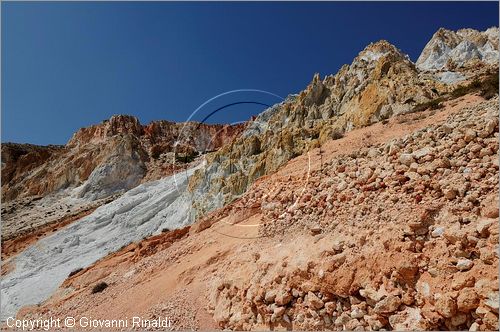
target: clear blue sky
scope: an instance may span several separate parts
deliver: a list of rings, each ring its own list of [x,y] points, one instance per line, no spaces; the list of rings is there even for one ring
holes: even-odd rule
[[[110,2],[70,3],[10,3],[2,2],[2,141],[24,142],[38,144],[64,144],[78,128],[98,123],[114,114],[129,114],[137,116],[143,124],[158,119],[184,121],[201,104],[211,97],[229,90],[245,88],[262,89],[283,96],[303,90],[316,71],[322,75],[335,73],[343,64],[348,63],[370,42],[386,38],[415,60],[428,40],[439,27],[454,29],[469,27],[483,30],[498,23],[498,2],[393,3],[283,3],[167,3]],[[216,100],[204,107],[194,119],[198,120],[225,103],[244,100],[255,100],[265,103],[278,102],[278,98],[252,93],[241,93]],[[213,117],[209,122],[231,122],[245,120],[264,109],[258,105],[241,105],[229,108]]]

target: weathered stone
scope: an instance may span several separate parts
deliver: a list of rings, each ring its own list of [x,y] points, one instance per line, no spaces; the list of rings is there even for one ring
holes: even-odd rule
[[[384,324],[379,320],[377,316],[365,316],[365,319],[368,324],[373,331],[377,331],[383,328],[384,326]]]
[[[390,145],[388,153],[391,157],[392,156],[399,152],[400,150],[400,149],[397,145],[393,143],[393,144]]]
[[[495,132],[496,127],[498,124],[497,120],[496,119],[494,120],[489,120],[483,130],[480,131],[479,135],[481,138],[485,138],[488,137]]]
[[[472,261],[468,259],[459,259],[456,265],[457,268],[461,271],[466,271],[472,268],[474,264],[473,261]]]
[[[266,303],[273,303],[276,297],[276,291],[274,290],[268,290],[265,294],[264,300],[265,298]]]
[[[445,230],[444,227],[437,227],[431,232],[431,236],[434,237],[439,237],[443,235]]]
[[[467,320],[467,315],[463,313],[458,313],[451,317],[450,321],[451,325],[455,327],[465,324]]]
[[[351,331],[361,331],[365,329],[362,329],[362,324],[360,324],[359,320],[355,319],[350,319],[345,325],[345,329]]]
[[[337,253],[341,253],[344,249],[345,245],[343,241],[337,241],[339,240],[335,241],[334,241],[332,245],[333,250]]]
[[[414,152],[413,153],[412,155],[416,158],[418,159],[423,158],[431,154],[432,150],[432,149],[428,147],[424,147],[424,148],[418,150]]]
[[[484,324],[484,329],[494,331],[492,330],[498,331],[499,327],[499,321],[498,314],[495,314],[491,312],[487,312],[483,317],[482,320]]]
[[[445,294],[445,295],[440,296],[437,300],[435,306],[437,312],[444,317],[449,318],[451,318],[457,311],[457,305],[454,299],[450,296]]]
[[[371,300],[375,302],[379,302],[382,299],[383,295],[379,294],[380,293],[372,289],[366,288],[368,289],[360,289],[359,291],[360,295],[366,299],[367,299]]]
[[[462,312],[467,313],[476,309],[479,303],[479,298],[477,294],[473,288],[466,288],[462,290],[461,290],[457,299],[457,306],[458,310]]]
[[[275,298],[275,303],[278,305],[282,306],[288,304],[293,298],[293,296],[288,292],[284,290],[282,290],[278,292]]]
[[[462,290],[463,288],[470,287],[474,287],[475,281],[475,277],[473,276],[468,276],[467,278],[463,279],[457,279],[452,282],[452,289],[455,290]]]
[[[324,304],[325,310],[326,312],[331,315],[335,310],[336,308],[336,303],[334,302],[327,302]]]
[[[498,314],[499,312],[499,295],[498,291],[496,292],[491,292],[488,294],[488,298],[484,301],[484,304],[493,311]]]
[[[409,166],[414,162],[415,162],[414,158],[412,154],[401,154],[399,158],[400,163],[404,165]]]
[[[469,328],[469,331],[479,331],[479,324],[477,322],[474,322],[474,324],[473,322]]]
[[[498,196],[496,193],[486,197],[481,203],[481,214],[483,217],[490,218],[498,218],[499,216],[499,201]]]
[[[439,273],[438,269],[433,267],[430,268],[426,271],[433,277],[437,277]]]
[[[470,142],[476,138],[476,131],[471,129],[467,129],[464,134],[464,138],[465,142]]]
[[[230,311],[231,305],[231,300],[225,297],[221,297],[217,303],[216,303],[214,312],[213,316],[215,321],[221,326],[226,322],[228,322],[231,315]]]
[[[281,317],[285,312],[286,308],[281,306],[279,306],[274,308],[273,313],[275,317]]]
[[[377,303],[374,309],[374,312],[379,313],[391,313],[397,310],[399,306],[400,306],[402,302],[400,298],[396,296],[390,295],[389,295]]]
[[[422,316],[419,308],[407,307],[405,310],[396,314],[389,316],[389,323],[393,330],[402,331],[426,330],[430,328],[429,322]]]
[[[323,308],[324,304],[325,303],[312,292],[308,292],[307,297],[307,305],[312,308],[317,310]]]
[[[355,308],[351,310],[351,314],[350,314],[352,318],[357,318],[355,319],[363,318],[366,313],[365,311],[359,308]]]
[[[487,237],[489,234],[489,228],[493,225],[494,221],[489,219],[484,218],[480,218],[477,223],[476,230],[479,234],[479,235],[483,237]]]
[[[489,265],[493,264],[496,258],[495,252],[490,248],[486,247],[482,247],[484,248],[480,248],[480,258],[484,263]]]
[[[446,227],[444,234],[443,233],[444,238],[452,244],[454,244],[458,241],[462,241],[465,237],[465,233],[464,232],[461,228],[460,224],[455,224],[451,226],[447,228]]]
[[[447,199],[451,200],[455,199],[458,194],[458,192],[457,190],[453,188],[449,188],[444,191],[444,194]]]
[[[337,317],[334,323],[337,326],[343,327],[347,322],[351,320],[350,316],[345,312],[344,312],[338,317]]]

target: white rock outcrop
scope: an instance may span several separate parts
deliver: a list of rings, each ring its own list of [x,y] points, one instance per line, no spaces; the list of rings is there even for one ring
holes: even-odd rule
[[[16,266],[12,272],[2,277],[1,302],[1,318],[4,319],[15,314],[20,307],[39,303],[49,297],[67,277],[69,273],[76,269],[86,267],[103,257],[118,250],[122,247],[151,235],[161,232],[163,228],[174,229],[189,225],[192,221],[191,205],[191,195],[186,191],[188,179],[196,168],[169,177],[140,185],[129,191],[116,200],[97,209],[91,214],[48,237],[44,238],[15,257],[11,263]]]
[[[490,64],[497,63],[499,59],[498,47],[499,41],[499,31],[497,27],[493,27],[482,32],[472,29],[461,29],[456,32],[442,28],[437,31],[426,45],[420,56],[416,62],[416,66],[421,70],[437,70],[444,69],[451,64],[453,66],[463,66],[472,60],[478,60]]]

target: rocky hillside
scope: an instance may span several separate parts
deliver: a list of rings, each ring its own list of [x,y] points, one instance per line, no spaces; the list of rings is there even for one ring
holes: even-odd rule
[[[498,323],[498,96],[488,101],[478,96],[467,95],[444,103],[441,109],[396,116],[383,123],[353,130],[340,139],[330,141],[289,162],[275,173],[257,180],[239,200],[209,215],[190,228],[164,233],[129,246],[70,276],[52,298],[40,306],[24,308],[20,315],[25,318],[36,318],[45,315],[91,316],[100,319],[136,314],[149,318],[172,316],[174,329],[206,329],[257,330],[268,329],[323,330],[497,330]],[[108,286],[102,293],[92,293],[92,287],[103,282]]]
[[[258,254],[253,272],[234,280],[221,273],[219,283],[214,282],[209,297],[215,320],[223,327],[234,329],[256,329],[260,326],[290,326],[302,330],[332,329],[361,330],[365,329],[425,330],[498,329],[498,323],[498,153],[498,99],[468,107],[462,103],[458,112],[449,115],[443,123],[428,125],[409,134],[380,143],[368,144],[347,154],[342,153],[329,160],[329,154],[325,154],[323,162],[316,162],[306,183],[293,175],[278,185],[268,180],[258,184],[238,203],[242,208],[260,203],[261,219],[259,235],[278,244],[281,265],[265,264],[271,260],[263,250]],[[294,235],[308,233],[314,243],[304,252],[293,252]],[[237,271],[244,258],[225,261],[228,270]],[[393,123],[387,130],[402,130]],[[311,151],[317,161],[320,150]]]
[[[80,187],[80,196],[92,199],[99,199],[134,187],[143,181],[156,179],[170,174],[175,170],[185,168],[185,163],[200,153],[216,150],[232,140],[242,132],[244,126],[210,125],[193,123],[176,123],[165,121],[156,121],[146,125],[141,125],[136,117],[119,115],[114,116],[100,124],[81,129],[75,133],[65,146],[52,146],[46,147],[16,144],[2,144],[2,202],[32,196],[43,196],[62,189]]]
[[[15,179],[20,179],[30,172],[34,169],[44,165],[49,159],[63,152],[65,147],[61,146],[39,146],[28,144],[2,143],[1,148],[1,156],[2,164],[1,179],[3,185],[7,185],[11,181],[15,182]],[[7,195],[2,195],[3,200],[9,200],[8,196],[13,196],[5,193]]]
[[[438,107],[439,103],[466,92],[468,86],[472,80],[478,85],[489,75],[498,76],[498,63],[480,62],[465,67],[459,72],[431,72],[423,70],[413,64],[405,54],[386,41],[379,41],[368,46],[353,60],[352,64],[343,66],[337,74],[321,79],[317,73],[308,87],[297,95],[288,97],[283,103],[276,105],[259,116],[233,144],[224,147],[216,153],[209,157],[207,166],[197,172],[191,181],[190,187],[197,199],[195,207],[200,215],[229,203],[247,190],[254,181],[261,176],[272,173],[289,160],[329,140],[341,137],[345,132],[381,121],[397,115]],[[498,35],[493,34],[494,29],[486,33],[492,40],[489,44],[498,52]],[[466,36],[473,35],[473,30],[461,30],[456,34]],[[443,58],[451,59],[453,53],[442,53]],[[425,54],[429,52],[427,48],[419,59],[425,59]],[[443,29],[437,35],[444,33]]]
[[[150,318],[169,316],[174,319],[174,329],[291,330],[494,330],[498,329],[498,173],[498,106],[498,63],[490,61],[489,48],[498,53],[498,36],[494,27],[486,32],[438,30],[416,63],[386,40],[370,44],[336,74],[321,78],[317,73],[305,90],[266,110],[244,126],[212,126],[158,122],[143,127],[135,117],[116,116],[98,125],[82,129],[63,147],[2,146],[2,193],[10,202],[2,202],[3,234],[9,234],[7,243],[2,242],[2,317],[16,313],[23,318],[81,316],[104,319],[138,316]],[[467,55],[473,44],[480,56]]]
[[[269,267],[267,275],[258,269],[246,281],[213,291],[214,318],[225,327],[238,328],[242,321],[232,320],[232,313],[255,312],[242,323],[280,325],[292,324],[299,329],[323,329],[331,327],[347,329],[452,329],[469,328],[476,318],[471,312],[481,306],[483,329],[495,328],[498,321],[496,314],[498,298],[495,269],[498,263],[498,232],[495,221],[498,216],[497,203],[498,167],[497,100],[462,110],[446,119],[443,124],[427,126],[408,135],[340,155],[313,168],[303,192],[299,191],[302,182],[297,179],[280,183],[279,187],[257,186],[243,206],[260,200],[263,216],[259,231],[260,236],[289,239],[291,234],[308,233],[324,246],[318,260],[307,252],[306,261],[300,263],[290,256],[291,264],[276,268]],[[483,279],[480,286],[472,276]],[[282,243],[283,250],[290,245]]]
[[[165,121],[156,121],[146,125],[141,125],[136,117],[117,115],[97,125],[81,129],[75,133],[65,146],[41,146],[6,143],[2,145],[2,253],[4,259],[15,254],[48,234],[91,213],[98,207],[114,200],[126,191],[141,184],[163,178],[181,170],[188,169],[198,164],[203,153],[216,150],[234,140],[244,129],[244,125],[209,125],[192,122],[184,123],[176,123]],[[174,220],[169,227],[183,224],[187,221],[192,221],[189,213],[180,221]]]

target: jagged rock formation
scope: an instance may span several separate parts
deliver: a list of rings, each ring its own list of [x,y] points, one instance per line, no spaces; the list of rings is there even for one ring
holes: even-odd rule
[[[381,121],[396,115],[411,112],[418,106],[436,99],[450,92],[452,88],[449,75],[441,80],[429,73],[420,71],[401,51],[386,41],[379,41],[368,46],[355,58],[351,65],[344,65],[337,74],[320,79],[319,75],[315,75],[308,87],[298,95],[288,97],[283,103],[276,105],[259,116],[231,146],[226,146],[209,158],[207,167],[198,171],[191,181],[190,187],[197,199],[195,207],[200,215],[216,208],[220,208],[242,194],[260,176],[272,173],[279,167],[292,158],[331,139],[341,137],[345,132]],[[470,81],[483,72],[473,70],[467,74]]]
[[[499,31],[497,27],[493,27],[482,32],[472,29],[461,29],[455,32],[442,28],[438,30],[427,44],[421,54],[416,63],[417,67],[422,70],[444,69],[453,70],[457,67],[463,67],[471,64],[475,62],[483,62],[489,64],[498,64],[499,58],[498,48],[499,44]]]
[[[115,199],[124,192],[142,183],[166,177],[181,170],[191,168],[200,162],[199,154],[217,149],[231,141],[242,132],[244,126],[212,125],[193,123],[175,123],[164,121],[158,121],[142,126],[136,117],[119,115],[107,120],[100,124],[78,130],[65,146],[50,146],[46,147],[21,144],[2,144],[2,230],[3,237],[2,248],[2,257],[6,258],[17,253],[38,239],[88,214],[101,205],[106,204]],[[192,221],[189,210],[186,220]]]
[[[197,153],[215,150],[228,143],[242,131],[243,126],[213,125],[193,123],[174,123],[166,121],[158,121],[142,126],[136,117],[119,115],[114,116],[100,124],[81,129],[75,133],[65,146],[57,147],[53,146],[45,147],[16,144],[2,144],[2,197],[3,201],[32,196],[42,196],[59,190],[81,186],[79,196],[92,200],[102,198],[138,185],[143,179],[152,180],[171,174],[174,170],[185,167],[183,162],[176,164],[174,152],[192,159]]]
[[[329,118],[333,116],[333,128],[342,131],[361,127],[387,118],[395,114],[400,114],[410,111],[413,105],[423,102],[437,96],[433,89],[439,88],[430,84],[422,84],[414,65],[405,54],[386,41],[380,41],[366,47],[354,60],[350,66],[345,66],[334,76],[325,78],[324,85],[330,91],[330,95],[323,104],[317,99],[318,107],[324,118]],[[310,94],[311,85],[305,93]],[[314,107],[309,113],[310,118],[310,112],[314,112]],[[328,113],[329,108],[332,113]]]
[[[154,121],[146,125],[141,125],[138,119],[132,116],[116,115],[100,124],[78,130],[69,141],[67,147],[73,147],[88,144],[100,144],[104,143],[112,137],[119,135],[131,135],[137,137],[141,142],[141,146],[152,155],[158,157],[161,153],[174,151],[174,148],[177,152],[190,151],[202,152],[216,150],[223,145],[231,141],[242,129],[241,125],[232,126],[226,125],[215,125],[193,122],[178,123],[162,120],[158,121]]]

